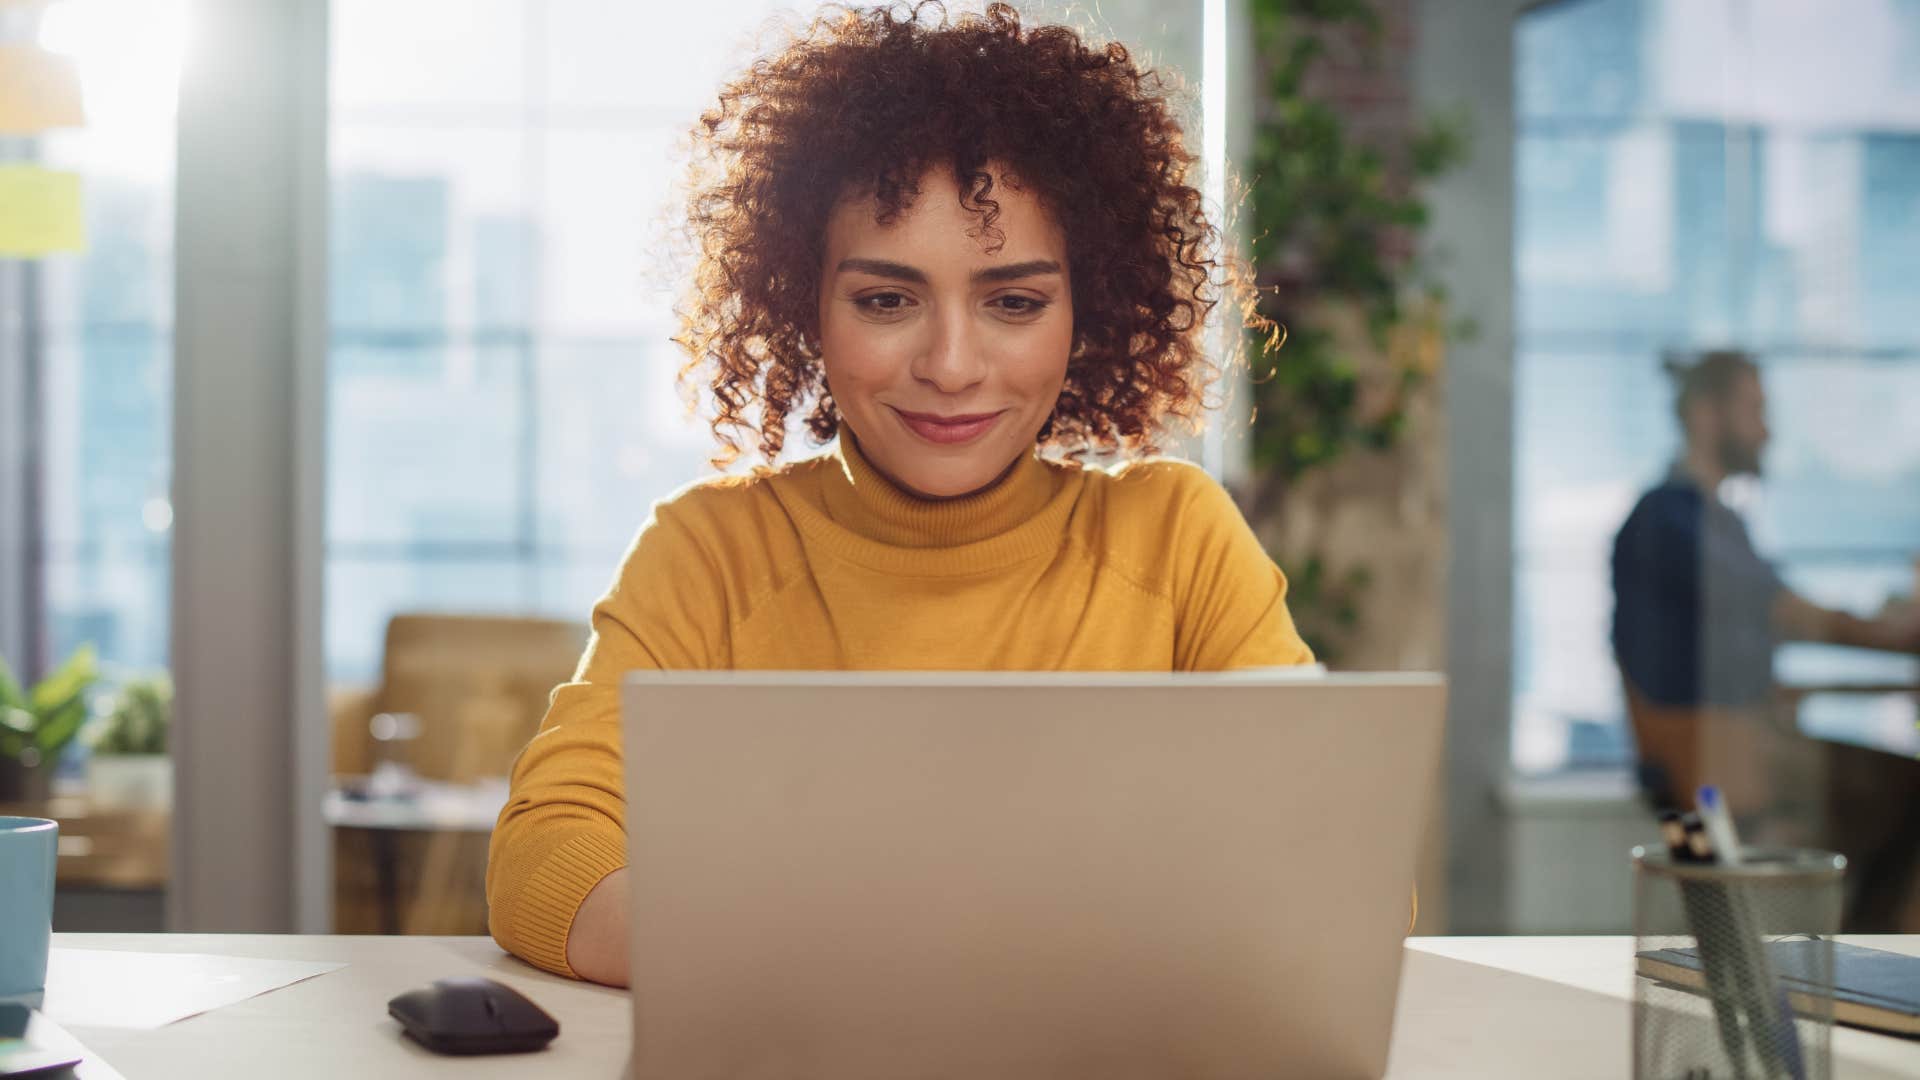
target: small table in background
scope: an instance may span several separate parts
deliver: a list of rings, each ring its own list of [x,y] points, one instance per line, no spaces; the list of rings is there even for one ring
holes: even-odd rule
[[[426,835],[427,847],[415,907],[429,912],[439,910],[458,892],[462,881],[452,872],[462,840],[489,834],[508,797],[509,786],[506,778],[493,778],[465,784],[416,780],[401,795],[370,792],[366,777],[337,777],[323,800],[323,818],[332,829],[363,831],[370,842],[382,933],[394,934],[405,929],[400,894],[400,846],[403,835]]]
[[[1873,836],[1870,853],[1851,867],[1850,917],[1865,917],[1910,930],[1920,924],[1920,829],[1920,659],[1900,655],[1802,645],[1784,648],[1777,664],[1779,697],[1789,709],[1801,734],[1831,745],[1829,786],[1848,804],[1846,830]]]

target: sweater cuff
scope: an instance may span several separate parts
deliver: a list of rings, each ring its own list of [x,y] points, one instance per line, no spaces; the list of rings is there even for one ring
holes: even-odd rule
[[[510,911],[512,951],[533,965],[574,979],[580,978],[567,962],[567,942],[573,920],[588,894],[608,875],[626,865],[623,834],[612,839],[595,831],[575,836],[554,849],[522,884]]]

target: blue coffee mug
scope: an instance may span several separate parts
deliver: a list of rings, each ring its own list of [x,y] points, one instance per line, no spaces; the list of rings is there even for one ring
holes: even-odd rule
[[[0,816],[0,1000],[39,997],[44,990],[50,949],[58,826],[55,821],[38,818]]]

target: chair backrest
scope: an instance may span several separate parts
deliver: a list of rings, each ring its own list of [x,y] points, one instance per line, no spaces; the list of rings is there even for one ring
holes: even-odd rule
[[[555,686],[571,677],[587,639],[587,628],[577,623],[546,619],[475,615],[401,614],[391,618],[387,630],[382,684],[377,698],[380,711],[418,715],[422,727],[411,748],[411,764],[424,777],[462,781],[507,774],[513,755],[535,732]]]

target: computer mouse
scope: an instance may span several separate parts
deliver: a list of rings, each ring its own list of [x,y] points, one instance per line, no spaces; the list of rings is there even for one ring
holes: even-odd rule
[[[434,1052],[461,1055],[523,1052],[541,1049],[560,1033],[557,1021],[517,991],[493,980],[475,977],[439,979],[427,988],[400,994],[389,1001],[389,1013],[410,1037]]]

